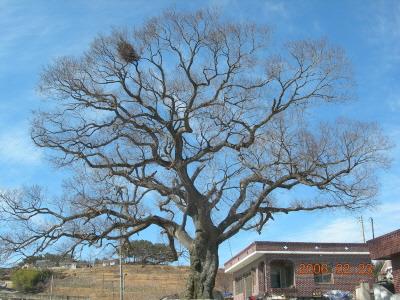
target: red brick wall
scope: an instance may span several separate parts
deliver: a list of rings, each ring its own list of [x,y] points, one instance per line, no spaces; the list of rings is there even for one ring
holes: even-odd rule
[[[368,247],[371,254],[371,258],[378,260],[388,259],[392,260],[393,275],[393,279],[396,293],[400,293],[400,229],[374,239],[367,242]]]
[[[318,292],[322,293],[334,289],[344,290],[354,292],[356,287],[360,282],[365,281],[370,282],[372,285],[373,280],[372,276],[358,274],[350,275],[344,275],[334,274],[334,279],[333,284],[319,284],[314,282],[314,275],[311,274],[303,275],[296,274],[300,264],[314,263],[327,263],[335,265],[338,263],[347,263],[354,267],[358,267],[359,263],[367,264],[372,263],[368,255],[316,255],[272,254],[268,254],[263,258],[253,263],[251,267],[253,268],[257,268],[261,261],[265,260],[265,290],[260,289],[258,294],[263,294],[265,291],[269,296],[273,293],[283,293],[291,297],[312,297],[314,292]],[[295,289],[291,289],[271,290],[270,269],[270,263],[274,260],[281,260],[284,259],[289,260],[294,263],[295,273]],[[234,274],[234,277],[240,273],[240,272]]]
[[[400,254],[400,230],[394,231],[379,237],[372,240],[367,241],[367,245],[368,245],[372,260],[373,259],[391,259],[390,256]]]
[[[400,293],[400,254],[397,255],[392,257],[392,269],[394,281],[395,291],[396,293]]]
[[[316,264],[328,263],[334,266],[339,263],[343,264],[347,263],[356,269],[361,263],[370,265],[371,261],[368,252],[368,248],[366,244],[358,243],[312,243],[290,242],[254,242],[244,249],[231,259],[225,263],[225,269],[229,268],[246,257],[257,251],[278,251],[282,253],[266,253],[255,261],[242,267],[232,275],[235,278],[240,278],[245,272],[256,271],[255,282],[253,282],[253,295],[264,294],[285,294],[290,297],[312,297],[314,293],[321,293],[334,289],[344,290],[354,292],[359,283],[365,281],[372,283],[373,279],[372,276],[364,274],[334,274],[333,284],[321,284],[315,283],[313,274],[300,275],[295,272],[302,263],[307,264],[309,263]],[[286,259],[292,261],[294,265],[295,277],[295,288],[287,289],[271,290],[270,269],[270,261]],[[312,254],[308,253],[304,254],[292,254],[292,251],[319,252],[316,254]],[[242,300],[243,294],[235,295],[235,300]],[[265,272],[261,267],[260,263],[264,261]],[[264,285],[261,279],[263,272],[265,276]],[[352,254],[352,252],[363,252],[368,254]],[[335,252],[337,254],[325,254],[323,253]],[[337,252],[343,252],[346,254],[341,254]]]
[[[295,251],[324,251],[357,252],[369,252],[367,245],[363,243],[321,243],[299,242],[278,242],[262,241],[258,241],[254,242],[241,251],[236,255],[226,262],[224,266],[226,270],[227,269],[247,256],[252,253],[256,251],[288,251],[286,252]]]

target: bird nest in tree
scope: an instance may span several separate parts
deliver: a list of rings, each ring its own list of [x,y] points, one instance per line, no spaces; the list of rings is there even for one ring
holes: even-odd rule
[[[124,40],[122,40],[118,43],[117,48],[118,53],[123,60],[128,63],[131,63],[139,60],[139,56],[132,45],[126,41]]]

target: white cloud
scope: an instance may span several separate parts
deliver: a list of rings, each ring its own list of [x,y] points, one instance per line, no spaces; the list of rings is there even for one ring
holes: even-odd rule
[[[347,217],[343,217],[335,219],[330,219],[326,216],[327,219],[323,222],[316,222],[311,226],[307,226],[306,230],[295,235],[288,240],[294,241],[305,242],[362,242],[362,233],[361,229],[360,224],[356,218]]]
[[[377,209],[373,211],[373,216],[375,223],[375,229],[376,235],[381,235],[400,228],[400,202],[396,201],[388,202],[381,205],[377,207]]]
[[[268,14],[279,14],[280,18],[281,17],[287,18],[289,16],[288,9],[285,3],[280,1],[267,1],[265,4],[265,12]]]
[[[30,139],[28,131],[25,126],[19,126],[21,127],[8,128],[8,130],[0,132],[0,159],[3,163],[20,164],[31,164],[29,165],[40,163],[42,155],[40,149],[35,147]]]
[[[296,234],[291,235],[285,240],[307,242],[363,242],[361,224],[357,216],[346,216],[338,217],[334,214],[324,214],[325,219],[305,226],[303,231],[296,231]],[[362,213],[364,220],[364,228],[366,239],[368,240],[372,238],[372,231],[370,221],[370,217],[374,219],[375,236],[377,236],[399,229],[400,219],[400,202],[387,202]]]

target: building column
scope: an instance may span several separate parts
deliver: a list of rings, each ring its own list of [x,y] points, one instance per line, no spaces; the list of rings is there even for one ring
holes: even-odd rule
[[[259,294],[263,294],[265,291],[265,262],[263,261],[259,263],[257,267],[258,273],[257,277],[258,283],[258,292]]]
[[[256,267],[253,271],[252,275],[253,283],[253,294],[251,295],[258,295],[258,289],[259,283],[258,285],[258,280],[257,273],[258,275],[258,270],[257,265]]]
[[[254,292],[256,295],[259,294],[260,290],[260,285],[259,270],[258,263],[256,266],[254,280],[255,278],[255,282],[253,284],[254,288]]]
[[[233,274],[233,289],[232,293],[235,297],[236,295],[236,281],[234,276],[234,272]]]
[[[265,260],[264,263],[264,269],[265,287],[265,292],[267,292],[268,293],[271,287],[270,278],[270,262],[267,260]]]

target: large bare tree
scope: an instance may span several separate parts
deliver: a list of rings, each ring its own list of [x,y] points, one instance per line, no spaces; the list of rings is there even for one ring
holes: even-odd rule
[[[343,51],[323,41],[306,40],[292,41],[278,47],[270,41],[268,28],[250,23],[229,22],[209,11],[186,13],[168,11],[159,17],[151,19],[140,28],[132,31],[116,31],[109,35],[96,38],[88,50],[81,57],[62,57],[47,67],[41,77],[40,90],[50,98],[45,111],[37,112],[32,127],[32,139],[38,146],[54,150],[52,156],[56,165],[73,167],[78,173],[66,186],[64,196],[51,201],[37,187],[21,193],[3,193],[2,198],[3,218],[10,224],[17,221],[11,232],[1,234],[4,249],[26,253],[41,251],[56,242],[71,240],[70,251],[81,245],[103,245],[108,241],[127,239],[153,225],[158,226],[174,250],[176,240],[189,250],[191,275],[188,280],[186,298],[211,298],[218,266],[218,247],[241,230],[252,229],[260,231],[275,214],[331,208],[357,209],[370,205],[376,191],[376,170],[386,165],[387,141],[376,125],[354,121],[338,120],[332,126],[316,117],[325,108],[319,104],[327,103],[328,109],[334,109],[333,103],[346,100],[352,93],[351,71]],[[278,197],[281,190],[305,191],[298,186],[317,191],[306,199],[299,194],[291,202]]]

